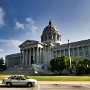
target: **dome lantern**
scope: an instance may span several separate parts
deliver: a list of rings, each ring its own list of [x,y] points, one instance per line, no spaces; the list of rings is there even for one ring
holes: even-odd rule
[[[51,19],[50,18],[49,24],[51,27],[52,23]]]

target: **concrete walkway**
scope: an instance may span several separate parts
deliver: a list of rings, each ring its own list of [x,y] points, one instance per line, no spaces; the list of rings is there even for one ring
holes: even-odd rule
[[[38,84],[90,84],[90,81],[38,81]],[[3,81],[0,81],[0,85],[2,82]]]
[[[90,84],[90,81],[38,81],[39,84]]]

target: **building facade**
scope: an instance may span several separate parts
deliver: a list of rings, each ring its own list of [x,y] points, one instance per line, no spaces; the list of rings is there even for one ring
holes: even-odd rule
[[[62,44],[61,40],[61,36],[58,29],[53,25],[51,19],[49,23],[44,29],[41,36],[41,42],[34,40],[27,40],[20,45],[19,44],[20,52],[20,53],[8,55],[7,54],[6,59],[5,61],[8,68],[11,68],[15,66],[13,65],[17,65],[21,66],[19,65],[27,66],[31,66],[32,64],[36,64],[44,66],[47,69],[50,65],[50,60],[55,57],[59,56],[63,56],[64,55],[69,56],[68,44]],[[84,40],[70,43],[70,56],[74,57],[79,56],[80,56],[84,59],[86,58],[90,59],[90,39],[86,40]]]

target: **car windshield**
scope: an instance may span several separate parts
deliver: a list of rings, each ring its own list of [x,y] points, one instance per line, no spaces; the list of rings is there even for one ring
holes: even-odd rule
[[[30,79],[26,76],[23,76],[27,79]]]
[[[11,77],[8,77],[9,80]]]

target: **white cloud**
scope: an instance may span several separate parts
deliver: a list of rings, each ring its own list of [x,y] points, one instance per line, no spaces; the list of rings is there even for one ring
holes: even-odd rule
[[[27,16],[26,21],[32,24],[35,22],[31,19],[33,18],[28,17]]]
[[[32,18],[28,17],[26,19],[26,23],[22,24],[18,22],[14,21],[16,22],[15,29],[20,29],[20,28],[28,31],[25,33],[28,35],[32,34],[36,34],[36,30],[38,29],[34,24],[34,20]]]
[[[4,56],[4,50],[2,49],[0,49],[0,58],[4,58],[5,54]]]
[[[5,50],[1,49],[0,48],[0,52],[3,52]]]
[[[0,42],[10,47],[18,47],[22,42],[22,41],[10,39],[11,40],[0,39]]]
[[[16,22],[15,29],[21,29],[19,28],[24,29],[25,28],[24,25],[18,22]]]
[[[31,28],[33,34],[35,34],[36,33],[37,27],[32,25]]]
[[[38,29],[34,24],[34,22],[32,18],[28,17],[27,16],[26,21],[29,22],[25,25],[27,29],[28,30],[30,30],[26,33],[27,35],[31,33],[33,34],[36,34],[36,30]]]
[[[3,58],[4,60],[5,55],[1,53],[0,54],[0,58]]]
[[[0,6],[0,27],[1,27],[5,24],[4,20],[4,16],[5,14],[2,8]]]

